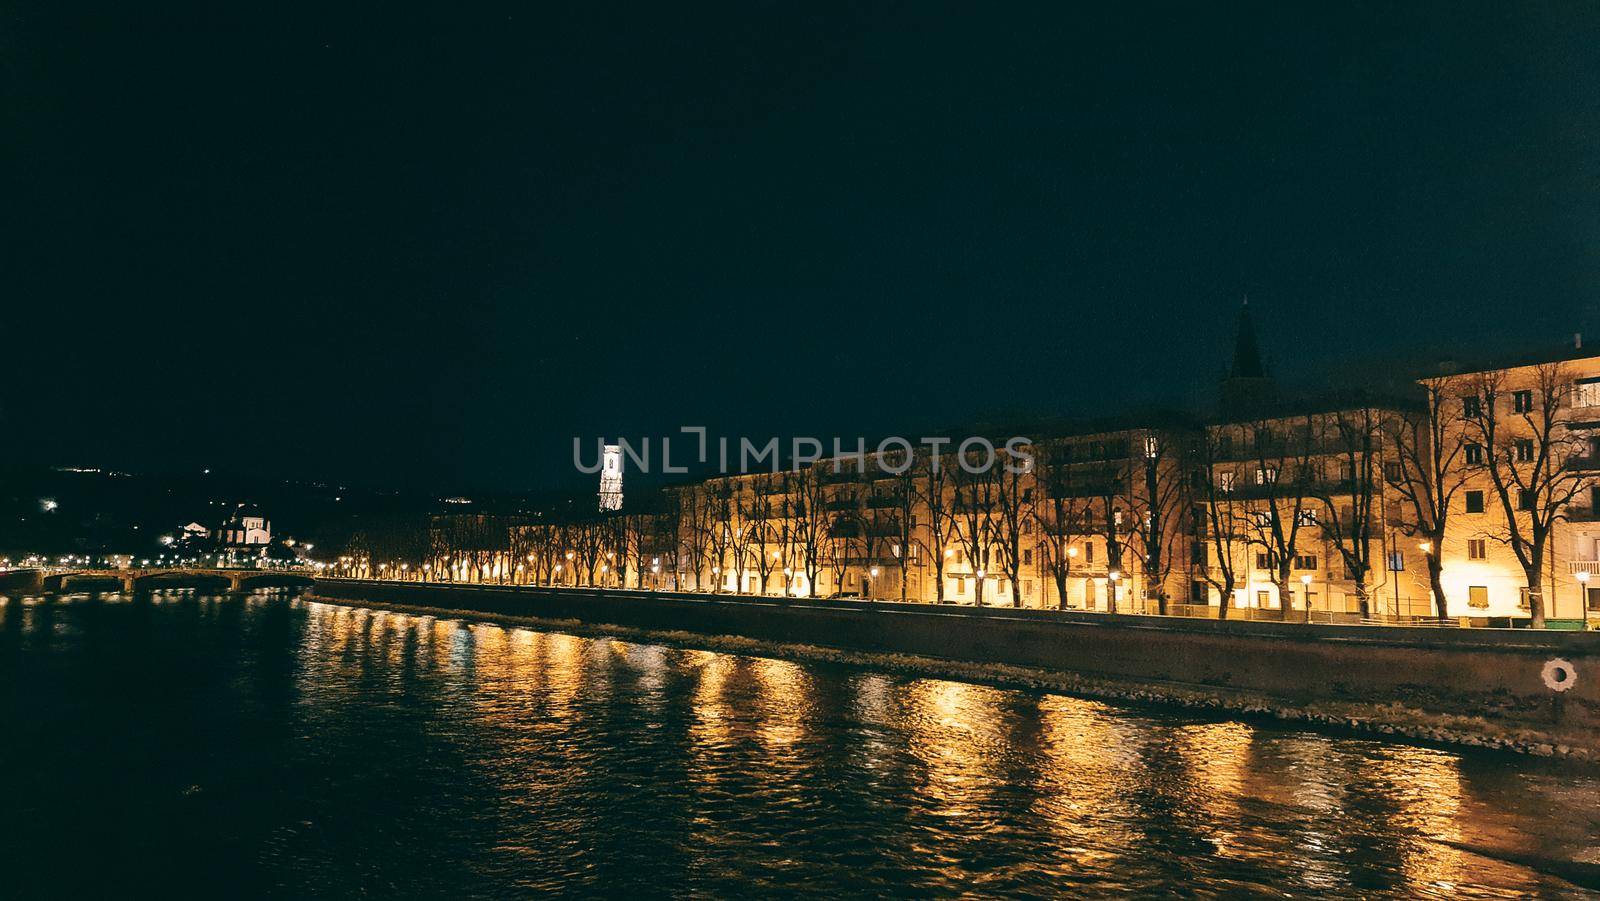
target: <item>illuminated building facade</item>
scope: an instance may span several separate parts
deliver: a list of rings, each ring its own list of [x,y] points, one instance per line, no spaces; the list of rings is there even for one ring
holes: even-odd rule
[[[451,578],[834,598],[854,598],[1210,616],[1349,622],[1445,618],[1482,625],[1541,619],[1571,627],[1600,605],[1600,358],[1575,351],[1490,369],[1443,372],[1396,399],[1349,394],[1292,402],[1282,399],[1263,365],[1246,309],[1214,419],[1171,414],[1104,425],[1038,431],[1030,438],[1027,467],[969,472],[956,456],[862,454],[821,461],[797,472],[764,472],[714,478],[651,495],[639,510],[621,513],[620,452],[605,448],[598,519],[530,523],[452,557],[438,540],[431,566]]]

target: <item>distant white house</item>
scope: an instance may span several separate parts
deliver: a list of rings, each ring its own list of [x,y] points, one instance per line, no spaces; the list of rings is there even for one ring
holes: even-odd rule
[[[241,503],[236,509],[222,524],[216,531],[218,545],[224,547],[263,547],[271,543],[271,532],[270,523],[259,510]]]

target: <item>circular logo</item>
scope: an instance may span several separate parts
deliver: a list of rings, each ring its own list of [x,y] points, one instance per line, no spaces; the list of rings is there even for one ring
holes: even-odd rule
[[[1576,669],[1571,662],[1561,658],[1553,658],[1544,664],[1541,673],[1544,684],[1553,691],[1560,692],[1568,691],[1575,685],[1577,677]]]

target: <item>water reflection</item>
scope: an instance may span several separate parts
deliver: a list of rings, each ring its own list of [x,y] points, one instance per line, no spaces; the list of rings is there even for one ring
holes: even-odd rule
[[[283,895],[379,893],[512,896],[531,889],[589,894],[913,894],[1308,894],[1362,897],[1581,895],[1530,857],[1600,863],[1600,780],[1592,770],[1498,755],[1476,755],[1127,709],[1059,696],[455,620],[307,603],[280,591],[222,598],[181,592],[9,599],[0,604],[0,673],[11,686],[0,712],[14,729],[0,751],[12,777],[0,816],[29,826],[8,843],[7,883],[52,893],[168,888],[261,886]],[[78,865],[88,847],[101,867]]]

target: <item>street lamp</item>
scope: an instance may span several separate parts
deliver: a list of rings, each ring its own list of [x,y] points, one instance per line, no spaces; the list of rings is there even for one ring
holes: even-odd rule
[[[1589,606],[1587,598],[1587,584],[1591,575],[1586,569],[1578,572],[1575,576],[1580,586],[1580,601],[1585,630],[1588,630],[1589,618]]]
[[[1311,611],[1310,586],[1312,581],[1312,577],[1309,573],[1301,576],[1302,590],[1302,595],[1305,606],[1307,623],[1311,617]]]

